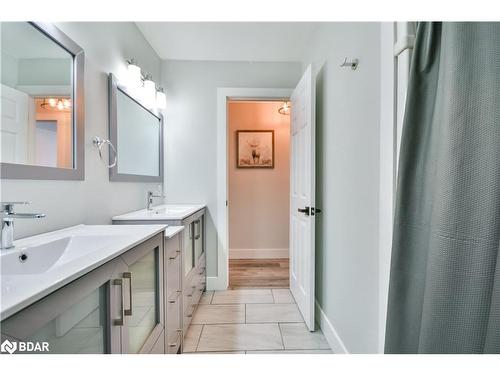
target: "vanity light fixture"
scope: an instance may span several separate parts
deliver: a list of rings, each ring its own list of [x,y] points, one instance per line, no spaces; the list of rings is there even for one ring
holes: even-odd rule
[[[127,68],[127,73],[125,85],[131,92],[135,92],[140,101],[142,101],[145,106],[151,109],[155,108],[158,109],[162,109],[166,108],[166,96],[162,87],[157,88],[155,83],[152,79],[152,75],[143,72],[136,60],[132,58],[126,61],[128,65]]]
[[[279,113],[283,115],[289,115],[291,107],[290,102],[286,101],[284,101],[282,105],[278,110]]]
[[[144,99],[147,104],[151,107],[154,107],[156,104],[156,85],[154,81],[152,80],[152,76],[149,74],[147,74],[144,79],[143,86]]]
[[[128,74],[127,81],[127,85],[131,88],[138,88],[142,86],[142,76],[141,69],[137,64],[136,60],[134,59],[129,59],[131,60],[127,60],[128,65],[127,70],[127,76]]]
[[[67,110],[71,109],[71,103],[70,99],[64,98],[55,98],[51,97],[53,98],[44,98],[41,104],[40,105],[41,108],[46,109],[56,109],[60,111]]]
[[[159,109],[165,109],[166,107],[166,95],[163,88],[161,87],[159,87],[156,93],[156,107]]]

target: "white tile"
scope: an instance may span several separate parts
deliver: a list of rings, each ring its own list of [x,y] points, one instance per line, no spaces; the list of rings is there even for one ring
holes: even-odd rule
[[[281,323],[280,327],[285,349],[289,350],[306,349],[330,349],[330,348],[322,332],[318,329],[314,332],[309,331],[304,323]]]
[[[213,291],[205,291],[202,295],[200,299],[199,304],[209,304],[212,302],[212,298],[214,293]]]
[[[231,304],[229,305],[199,305],[194,316],[193,315],[192,324],[212,324],[235,323],[245,323],[245,305],[241,304]]]
[[[216,352],[223,351],[260,350],[278,350],[283,348],[280,332],[277,324],[228,324],[224,325],[205,325],[200,338],[197,350],[205,352],[210,351]]]
[[[260,351],[256,350],[258,351],[246,351],[246,354],[332,354],[334,353],[330,350],[282,350],[264,351]]]
[[[274,298],[274,302],[279,304],[284,303],[295,303],[295,301],[289,289],[273,289],[272,292]]]
[[[197,325],[191,324],[189,327],[183,342],[183,352],[195,352],[197,347],[200,336],[202,331],[203,325]]]
[[[212,300],[212,304],[230,304],[253,303],[273,303],[274,301],[272,293],[270,289],[238,289],[234,290],[216,291],[215,292]]]
[[[246,304],[246,323],[289,322],[303,322],[303,319],[298,309],[297,305],[293,304]]]

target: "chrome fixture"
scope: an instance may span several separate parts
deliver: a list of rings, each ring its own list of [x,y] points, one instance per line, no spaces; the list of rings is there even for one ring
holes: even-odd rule
[[[347,58],[347,56],[344,61],[340,66],[341,67],[351,67],[352,70],[356,70],[358,66],[359,62],[358,58],[351,61],[348,61]]]
[[[291,106],[290,102],[285,100],[282,105],[278,110],[279,113],[283,115],[289,115],[290,113]]]
[[[110,140],[99,138],[101,137],[95,136],[94,135],[93,141],[93,145],[97,148],[99,157],[104,164],[109,169],[113,168],[116,165],[117,161],[117,153],[116,149]],[[109,144],[110,151],[112,150],[114,154],[114,157],[115,158],[111,159],[111,154],[109,157],[110,161],[108,165],[105,161],[102,154],[102,149],[105,144]]]
[[[155,195],[152,191],[148,191],[147,196],[147,210],[152,210],[153,198],[165,198],[165,195],[161,194],[159,195]]]
[[[42,213],[13,213],[14,205],[19,204],[29,204],[29,202],[0,202],[1,207],[0,212],[2,220],[1,239],[1,249],[8,249],[13,247],[13,242],[14,232],[13,234],[14,219],[23,219],[44,218],[46,215]]]

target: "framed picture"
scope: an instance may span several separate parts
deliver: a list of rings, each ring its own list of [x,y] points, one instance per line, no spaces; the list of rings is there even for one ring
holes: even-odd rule
[[[237,139],[236,143],[237,147],[236,153],[237,157],[237,168],[274,168],[274,130],[236,130]]]

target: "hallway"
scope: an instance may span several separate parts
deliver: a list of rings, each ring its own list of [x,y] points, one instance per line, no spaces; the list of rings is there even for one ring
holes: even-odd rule
[[[306,327],[289,289],[236,289],[234,290],[205,292],[198,307],[184,341],[184,353],[201,353],[205,352],[234,354],[287,353],[319,354],[332,353],[326,340],[319,329],[315,332],[309,332]]]

